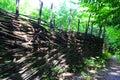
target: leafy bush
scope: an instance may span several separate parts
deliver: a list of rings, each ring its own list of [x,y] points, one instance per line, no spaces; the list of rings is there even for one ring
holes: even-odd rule
[[[107,59],[108,59],[113,55],[107,50],[102,54],[102,58],[106,60]]]
[[[120,54],[120,30],[119,29],[115,29],[115,28],[110,27],[108,28],[107,29],[106,36],[107,34],[106,38],[107,36],[108,46],[108,50],[110,53],[117,54],[115,53],[119,54],[118,53]]]
[[[2,8],[10,11],[15,12],[15,0],[0,0],[0,8]]]
[[[106,64],[105,59],[101,58],[98,56],[96,57],[90,57],[89,59],[85,58],[84,57],[84,61],[85,67],[84,65],[85,69],[90,70],[95,70],[106,67]]]

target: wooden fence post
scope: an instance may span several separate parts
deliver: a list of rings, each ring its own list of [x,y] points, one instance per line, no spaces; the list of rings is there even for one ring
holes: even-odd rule
[[[59,25],[60,32],[62,29],[62,22],[60,20]]]
[[[102,38],[104,39],[105,38],[105,34],[106,30],[104,25],[103,30]]]
[[[20,0],[16,0],[16,15],[15,19],[17,20],[19,16],[19,4]]]
[[[53,21],[53,25],[55,28],[56,24],[55,19],[56,17],[54,16]]]
[[[70,31],[70,26],[72,19],[72,15],[71,14],[72,10],[70,8],[70,14],[68,18],[68,31]]]
[[[89,33],[88,32],[90,20],[91,14],[91,12],[88,18],[88,21],[86,25],[86,29],[85,34]]]
[[[88,32],[88,24],[86,24],[85,34],[89,33]]]
[[[52,13],[53,7],[53,3],[51,3],[50,14],[50,28],[53,28],[52,21]]]
[[[106,49],[106,43],[105,38],[105,34],[106,30],[104,25],[103,30],[102,36],[103,42],[103,48],[102,52],[104,53]]]
[[[38,24],[41,24],[41,18],[42,12],[43,2],[40,0],[39,0],[40,10],[39,11],[38,20]]]
[[[79,32],[80,26],[80,19],[78,19],[78,31],[76,32]]]
[[[91,23],[91,28],[90,33],[92,36],[93,28],[93,23]]]
[[[101,28],[99,30],[98,37],[100,37],[102,32],[102,25],[98,28]]]

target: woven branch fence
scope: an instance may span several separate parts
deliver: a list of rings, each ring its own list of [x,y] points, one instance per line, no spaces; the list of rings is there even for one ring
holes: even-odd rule
[[[37,21],[23,15],[18,15],[20,16],[16,18],[16,14],[11,13],[6,11],[5,10],[0,8],[0,78],[4,80],[43,80],[47,77],[47,80],[58,80],[61,74],[69,70],[73,65],[82,64],[83,62],[83,58],[88,58],[92,56],[96,56],[101,55],[102,51],[102,48],[104,39],[99,36],[95,36],[91,34],[64,30],[60,29],[54,30],[56,29],[47,29],[43,26],[50,26],[51,23],[49,23],[40,19],[40,22]]]

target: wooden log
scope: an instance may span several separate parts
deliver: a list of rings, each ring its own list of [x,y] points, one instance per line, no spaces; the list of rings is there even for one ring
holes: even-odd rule
[[[2,35],[10,39],[17,39],[21,41],[24,40],[24,39],[17,36],[15,36],[12,34],[10,34],[4,31],[2,31],[1,33],[0,31],[0,35]]]

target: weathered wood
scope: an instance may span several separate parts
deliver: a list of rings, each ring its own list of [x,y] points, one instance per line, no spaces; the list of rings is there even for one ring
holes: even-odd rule
[[[41,24],[41,18],[42,12],[43,2],[40,0],[39,0],[40,6],[39,14],[38,19],[38,24]]]
[[[72,12],[71,14],[72,10],[70,8],[70,13],[68,19],[68,31],[70,31],[70,26],[72,19],[72,14],[71,16]]]
[[[86,29],[85,32],[87,35],[88,32],[90,20],[91,14],[91,12],[88,18],[88,21],[86,25]]]
[[[55,28],[56,25],[55,17],[56,18],[54,15],[53,21],[53,25]]]
[[[99,28],[98,38],[99,37],[100,37],[102,33],[102,24]]]
[[[23,80],[21,79],[31,80],[29,79],[33,80],[38,76],[42,79],[44,80],[44,77],[41,75],[44,75],[45,72],[47,76],[53,76],[51,77],[58,75],[58,76],[63,72],[67,70],[68,66],[71,67],[72,65],[81,64],[83,59],[83,57],[88,57],[92,56],[99,55],[101,51],[101,46],[103,42],[103,39],[94,36],[94,35],[82,33],[78,32],[66,31],[61,29],[61,31],[59,32],[51,30],[44,28],[45,25],[49,26],[51,25],[46,22],[42,21],[42,19],[39,20],[41,20],[41,24],[38,24],[38,21],[30,20],[25,18],[25,20],[23,17],[19,16],[17,21],[14,19],[16,15],[10,13],[3,10],[4,11],[0,11],[0,15],[1,14],[8,17],[4,17],[0,16],[0,44],[3,44],[1,45],[0,46],[1,51],[0,57],[2,57],[0,60],[2,60],[0,64],[6,64],[1,66],[0,67],[0,74],[2,77],[0,76],[0,78],[4,79]],[[52,69],[53,67],[57,67],[61,69],[58,72],[54,73],[53,73]],[[14,29],[18,26],[19,30]],[[10,62],[6,62],[6,60],[12,61]],[[54,27],[53,25],[50,26]],[[79,62],[80,60],[81,62],[81,63]]]
[[[20,0],[16,0],[16,20],[19,16],[19,4]]]
[[[54,28],[53,27],[52,21],[53,23],[52,19],[53,7],[53,3],[51,3],[50,14],[50,28]]]
[[[92,36],[93,30],[93,23],[91,23],[91,28],[90,33]]]
[[[78,27],[77,32],[79,32],[80,28],[80,19],[78,19]]]
[[[103,28],[103,32],[102,37],[104,41],[105,38],[105,34],[106,30],[105,25]]]

